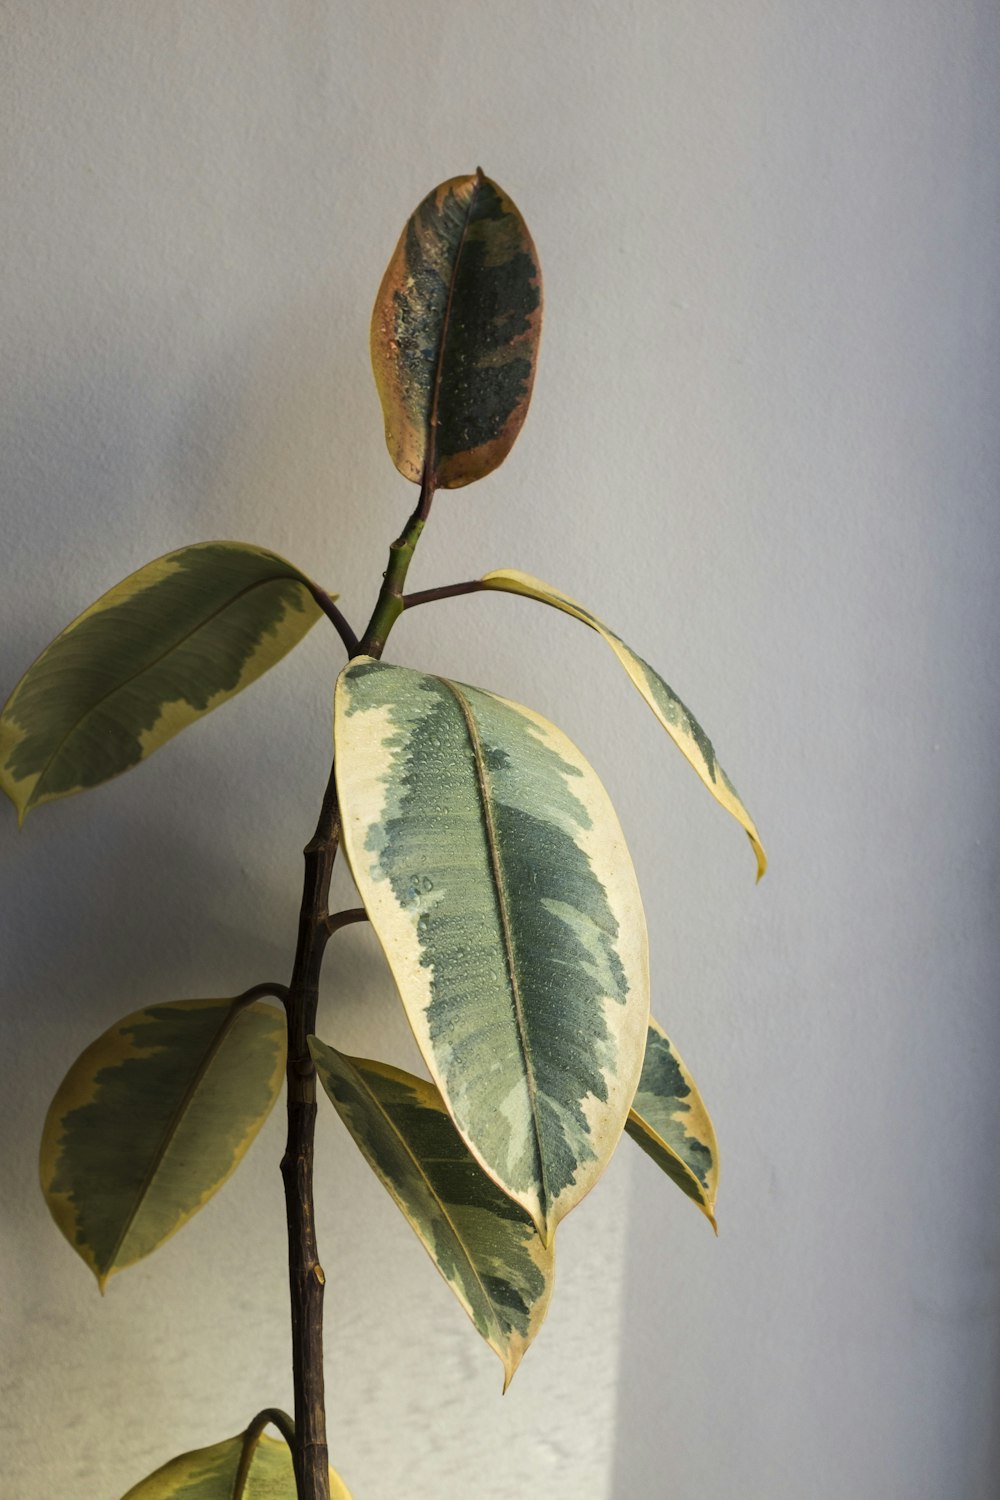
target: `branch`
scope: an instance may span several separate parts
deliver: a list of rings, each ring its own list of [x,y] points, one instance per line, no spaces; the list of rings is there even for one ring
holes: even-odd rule
[[[331,596],[317,584],[310,582],[308,586],[315,601],[334,626],[340,636],[350,657],[357,653],[359,643],[356,635],[346,618],[340,610]]]
[[[273,1425],[280,1431],[294,1457],[294,1424],[289,1416],[279,1409],[265,1409],[256,1416],[245,1431],[239,1465],[234,1480],[232,1492],[233,1500],[243,1500],[246,1485],[252,1464],[256,1445],[266,1426]]]
[[[328,916],[326,924],[327,935],[331,935],[345,926],[367,920],[368,916],[367,911],[362,907],[344,910]]]
[[[403,596],[403,608],[407,609],[423,604],[443,599],[469,594],[483,590],[486,585],[479,579],[415,592]]]
[[[288,997],[288,987],[275,981],[266,981],[253,986],[235,998],[232,1003],[234,1007],[244,1008],[258,999],[268,997],[274,998],[286,1005]]]
[[[403,584],[416,546],[429,514],[435,490],[434,480],[426,468],[418,502],[400,536],[391,544],[388,565],[384,575],[383,582],[373,613],[356,653],[380,658],[388,634],[404,608]]]

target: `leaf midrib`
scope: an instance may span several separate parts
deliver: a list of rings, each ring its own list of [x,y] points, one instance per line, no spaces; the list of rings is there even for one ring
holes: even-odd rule
[[[475,765],[484,833],[490,861],[505,958],[514,1006],[515,1025],[525,1072],[525,1079],[532,1118],[539,1189],[539,1202],[546,1229],[542,1233],[543,1242],[548,1240],[549,1194],[546,1175],[536,1076],[527,1034],[527,1025],[515,954],[508,893],[493,810],[493,798],[478,729],[470,707],[457,685],[448,679],[440,678],[440,682],[452,693],[462,713]]]
[[[690,1180],[697,1192],[701,1203],[707,1205],[709,1201],[708,1188],[689,1165],[669,1143],[649,1120],[633,1108],[629,1112],[627,1123],[640,1131],[648,1139],[661,1148],[664,1153],[679,1167]]]
[[[418,1175],[424,1183],[433,1200],[437,1203],[482,1293],[500,1339],[506,1342],[493,1302],[463,1237],[452,1217],[447,1205],[433,1185],[423,1166],[406,1139],[359,1069],[349,1062],[364,1091],[391,1132],[397,1139],[414,1166]],[[447,1117],[447,1111],[440,1112]]]
[[[82,725],[108,701],[138,678],[153,670],[164,660],[199,632],[256,589],[284,579],[297,583],[309,593],[302,579],[291,573],[276,573],[268,577],[257,580],[243,588],[200,620],[197,624],[180,636],[156,656],[110,688],[86,710],[66,732],[48,758],[35,783],[27,807],[35,806],[44,781],[69,740],[78,733]],[[177,699],[163,699],[164,703],[180,701]],[[62,635],[72,634],[72,627]]]
[[[160,1141],[150,1160],[145,1176],[136,1193],[135,1199],[104,1268],[99,1274],[102,1287],[115,1268],[115,1263],[142,1208],[174,1138],[191,1104],[240,1014],[248,1008],[245,1002],[237,1000],[231,1004],[221,1021],[218,1029],[163,1131]]]
[[[441,329],[431,393],[431,403],[428,415],[427,438],[427,451],[425,457],[425,473],[432,481],[436,481],[437,439],[439,404],[444,372],[445,351],[448,337],[459,264],[466,244],[471,217],[476,197],[481,185],[481,178],[478,170],[472,186],[458,238],[452,264],[446,301],[442,318]]]

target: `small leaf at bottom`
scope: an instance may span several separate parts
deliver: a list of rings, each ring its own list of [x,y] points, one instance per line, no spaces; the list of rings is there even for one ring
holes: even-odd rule
[[[242,1434],[211,1446],[192,1451],[173,1459],[128,1491],[122,1500],[231,1500],[245,1438]],[[262,1436],[257,1439],[252,1461],[241,1500],[296,1500],[296,1488],[291,1453],[284,1441]],[[330,1500],[350,1500],[350,1495],[340,1479],[330,1471]]]

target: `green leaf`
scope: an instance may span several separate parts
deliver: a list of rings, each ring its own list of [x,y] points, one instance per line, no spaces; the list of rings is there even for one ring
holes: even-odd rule
[[[480,172],[446,181],[427,196],[408,221],[381,283],[371,322],[372,365],[384,415],[387,446],[398,471],[416,483],[429,476],[436,487],[457,488],[489,474],[506,458],[525,419],[534,377],[541,323],[541,280],[534,246],[520,213],[502,190]]]
[[[550,1300],[554,1271],[553,1251],[544,1247],[527,1213],[502,1192],[471,1155],[444,1107],[439,1091],[430,1083],[383,1063],[346,1057],[313,1037],[309,1045],[326,1092],[368,1162],[396,1202],[476,1328],[503,1363],[506,1389],[523,1355],[541,1326]]]
[[[336,765],[346,853],[365,907],[386,954],[420,1049],[455,1123],[473,1154],[501,1188],[525,1208],[548,1244],[556,1224],[595,1183],[620,1137],[641,1070],[648,1015],[648,965],[645,923],[636,879],[618,820],[594,771],[567,737],[537,714],[485,691],[359,657],[338,680],[335,714]]]
[[[40,1166],[42,1190],[57,1225],[98,1279],[102,1290],[111,1275],[149,1254],[186,1223],[228,1179],[248,1149],[281,1090],[286,1049],[284,1015],[276,1006],[223,999],[194,999],[148,1007],[128,1015],[97,1039],[73,1064],[51,1104],[43,1131]]]
[[[96,601],[48,646],[19,682],[0,716],[0,785],[15,805],[20,823],[33,806],[101,784],[137,764],[182,729],[253,682],[297,644],[321,614],[303,574],[275,554],[239,543],[213,542],[183,548],[141,568]]]
[[[242,1434],[211,1446],[193,1451],[173,1459],[128,1491],[122,1500],[233,1500],[246,1435]],[[249,1470],[242,1493],[242,1500],[296,1500],[297,1495],[291,1453],[285,1442],[265,1436],[256,1436]],[[336,1474],[330,1470],[330,1500],[350,1500],[349,1492]]]
[[[695,717],[657,672],[583,606],[549,584],[517,570],[496,570],[485,575],[481,581],[484,588],[519,594],[548,604],[582,621],[602,636],[614,652],[631,680],[671,738],[715,798],[746,831],[756,856],[758,881],[765,872],[767,861],[756,827],[730,780],[717,760],[713,746]]]
[[[715,1208],[719,1172],[718,1149],[714,1128],[695,1083],[658,1022],[650,1020],[643,1071],[626,1127],[628,1133],[702,1211],[716,1229]]]

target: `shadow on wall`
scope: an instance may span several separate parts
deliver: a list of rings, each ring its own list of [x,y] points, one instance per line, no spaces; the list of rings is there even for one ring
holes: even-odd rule
[[[315,288],[216,331],[188,308],[165,350],[162,331],[173,308],[153,308],[148,323],[124,325],[112,345],[85,327],[63,329],[68,357],[54,364],[44,382],[26,380],[9,414],[15,434],[9,514],[15,583],[0,649],[0,698],[4,698],[41,648],[94,599],[142,563],[185,542],[230,535],[273,547],[310,566],[320,531],[344,552],[344,524],[331,540],[329,479],[335,454],[345,493],[361,495],[364,466],[382,459],[377,406],[371,397],[364,331],[358,334],[347,288],[328,275]],[[246,694],[168,744],[149,761],[101,789],[35,810],[20,835],[4,798],[0,867],[4,874],[6,1009],[24,1018],[26,1046],[46,1045],[50,1093],[78,1051],[114,1020],[142,1004],[188,996],[233,993],[262,978],[287,979],[294,945],[303,845],[311,832],[328,763],[330,708],[327,689],[342,661],[342,647],[321,625],[290,659]],[[359,445],[354,436],[367,420],[377,441]],[[360,351],[352,363],[339,354],[350,347]]]

